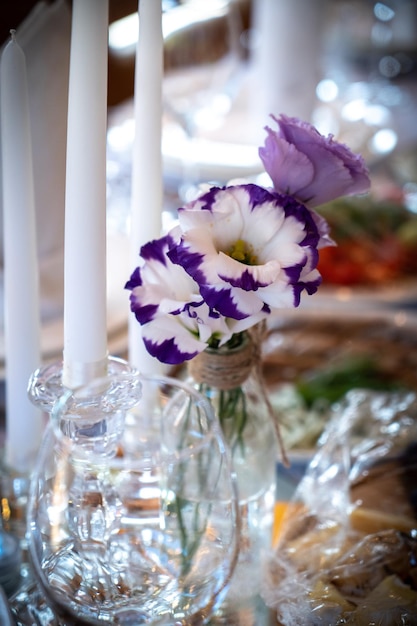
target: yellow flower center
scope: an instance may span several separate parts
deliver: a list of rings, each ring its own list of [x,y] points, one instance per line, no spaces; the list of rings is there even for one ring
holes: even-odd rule
[[[243,240],[240,239],[235,242],[230,251],[229,254],[230,257],[244,264],[249,265],[257,265],[257,258],[255,254],[252,246]]]

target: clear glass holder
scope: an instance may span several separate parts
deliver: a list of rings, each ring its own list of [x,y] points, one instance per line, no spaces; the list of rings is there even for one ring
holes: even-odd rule
[[[62,365],[54,364],[34,373],[29,388],[31,400],[51,415],[32,478],[27,509],[27,537],[31,576],[9,602],[16,625],[39,623],[48,626],[115,621],[121,624],[183,625],[204,623],[224,594],[237,559],[239,524],[236,483],[231,468],[231,461],[209,402],[193,389],[174,379],[142,376],[123,361],[110,359],[108,375],[75,390],[62,386]]]
[[[5,532],[13,534],[19,539],[23,553],[25,552],[26,518],[26,511],[31,475],[30,471],[20,472],[6,463],[4,452],[0,457],[0,505],[1,527]],[[58,361],[38,369],[32,375],[29,382],[28,393],[32,402],[49,416],[55,403],[65,393],[65,388],[62,383],[63,361]],[[130,365],[124,360],[114,357],[108,357],[108,373],[109,377],[133,371]]]
[[[58,624],[52,610],[47,606],[31,572],[27,550],[26,532],[27,526],[27,509],[31,478],[30,473],[20,473],[9,467],[2,458],[0,464],[1,512],[2,529],[0,533],[0,562],[8,572],[7,578],[2,585],[14,609],[13,616],[19,626],[27,623],[31,619],[40,619],[49,626]],[[46,415],[50,416],[57,401],[65,395],[66,389],[62,382],[63,364],[61,360],[36,370],[29,379],[28,393],[31,401],[41,409]],[[125,360],[114,357],[108,357],[108,379],[134,371]],[[3,569],[0,568],[0,577]],[[113,396],[113,402],[117,401]]]
[[[53,407],[58,399],[62,397],[66,389],[62,382],[63,368],[63,361],[58,361],[36,370],[32,375],[29,382],[28,391],[29,396],[32,402],[42,410],[49,414],[51,413]],[[107,374],[109,378],[122,374],[134,371],[127,361],[116,357],[108,356],[108,369]]]

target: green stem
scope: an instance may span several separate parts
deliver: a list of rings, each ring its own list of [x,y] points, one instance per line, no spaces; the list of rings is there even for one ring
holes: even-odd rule
[[[228,390],[219,390],[218,394],[217,409],[217,413],[220,424],[227,441],[233,450],[238,446],[244,454],[244,448],[245,448],[243,435],[247,420],[247,411],[246,396],[243,388],[241,386]],[[199,391],[207,397],[215,407],[216,404],[214,390],[206,384],[202,383],[199,386]]]
[[[188,500],[179,495],[184,491],[184,474],[187,462],[179,464],[179,481],[176,489],[175,498],[175,510],[180,531],[181,541],[181,556],[182,562],[181,575],[186,576],[190,569],[193,557],[198,548],[202,537],[206,532],[208,514],[201,525],[201,507],[199,502],[193,504],[194,507],[192,517],[191,533],[188,532],[183,513],[184,507],[190,504]],[[208,467],[212,464],[209,458],[208,463],[204,462],[200,454],[198,457],[198,483],[201,487],[200,492],[204,490],[204,482],[207,482],[209,475]],[[192,409],[193,405],[190,398],[187,410],[187,415],[182,432],[181,439],[181,448],[183,448],[186,436],[189,431],[190,420],[192,422]],[[198,421],[200,428],[200,432],[203,432],[204,427],[199,416]]]

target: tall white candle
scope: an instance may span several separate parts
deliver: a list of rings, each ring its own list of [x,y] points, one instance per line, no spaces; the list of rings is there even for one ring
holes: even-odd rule
[[[68,111],[65,217],[64,322],[64,345],[63,384],[71,389],[84,384],[95,377],[105,375],[107,367],[106,262],[106,148],[108,19],[108,0],[73,0]]]
[[[40,365],[41,354],[40,346],[39,291],[32,154],[25,56],[12,33],[12,38],[3,51],[0,68],[2,172],[4,235],[4,293],[6,376],[6,462],[14,469],[24,472],[30,469],[38,449],[42,434],[42,418],[40,410],[31,403],[27,394],[28,378]]]
[[[162,13],[161,0],[139,0],[139,34],[136,52],[134,105],[135,135],[132,158],[131,231],[131,250],[132,268],[138,264],[138,254],[141,246],[148,241],[157,238],[161,235],[161,220],[163,197],[163,184],[161,142],[162,128],[162,94],[163,60]],[[158,361],[149,355],[144,346],[141,335],[141,328],[132,314],[129,318],[129,359],[132,365],[142,371],[150,374],[160,371],[161,367]]]
[[[260,142],[264,136],[263,126],[270,123],[269,113],[277,115],[283,113],[309,121],[315,105],[315,91],[320,75],[320,53],[322,40],[323,17],[326,12],[326,0],[254,0],[252,6],[252,15],[253,31],[255,39],[253,56],[251,60],[253,77],[252,104],[256,122],[260,129]]]

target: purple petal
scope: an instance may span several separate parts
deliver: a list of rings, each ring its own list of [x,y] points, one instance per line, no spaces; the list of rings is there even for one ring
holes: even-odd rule
[[[131,275],[130,279],[126,282],[125,287],[125,289],[132,290],[136,287],[142,285],[141,273],[139,267],[137,267],[133,272]]]
[[[204,258],[204,255],[197,253],[190,252],[183,240],[178,246],[168,252],[168,255],[172,263],[179,265],[185,268],[188,274],[199,284],[203,284],[205,281],[205,277],[204,273],[201,269],[201,265]]]
[[[174,337],[166,340],[161,343],[157,343],[144,338],[144,343],[150,355],[156,358],[163,363],[169,364],[171,365],[180,364],[195,357],[201,351],[197,350],[194,352],[185,352],[179,349],[178,345],[177,345]]]
[[[292,195],[311,208],[330,201],[342,196],[363,193],[369,190],[370,184],[369,173],[362,157],[354,153],[345,145],[335,141],[331,135],[324,137],[309,123],[282,115],[278,118],[271,116],[278,125],[278,130],[274,131],[266,126],[267,136],[264,147],[259,148],[259,155],[274,184],[276,191]]]
[[[263,308],[263,302],[252,292],[247,292],[225,284],[216,286],[208,285],[201,285],[200,292],[204,299],[211,308],[216,309],[219,313],[227,318],[231,318],[235,320],[241,320],[253,315],[258,314]]]
[[[131,305],[131,310],[135,315],[135,317],[140,324],[145,324],[149,322],[154,319],[157,314],[159,306],[157,304],[153,305],[151,304],[142,306],[135,296],[131,295],[130,299]]]
[[[274,138],[274,133],[268,126],[266,129],[269,134],[265,141],[265,147],[259,148],[259,155],[264,165],[265,169],[269,174],[277,191],[287,194],[297,194],[299,189],[307,186],[313,181],[314,173],[314,166],[307,156],[301,152],[293,145],[282,139],[278,141]]]

